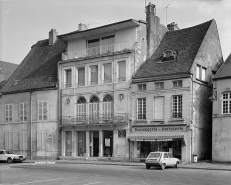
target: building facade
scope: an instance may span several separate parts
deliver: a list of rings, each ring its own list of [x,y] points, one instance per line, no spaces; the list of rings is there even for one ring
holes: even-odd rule
[[[157,49],[152,56],[143,63],[132,78],[132,91],[131,95],[132,119],[130,134],[129,134],[131,157],[134,160],[144,160],[151,151],[165,151],[170,152],[184,163],[191,163],[196,156],[198,160],[207,159],[211,159],[212,139],[212,106],[210,98],[212,94],[212,83],[211,79],[223,61],[217,29],[215,21],[212,20],[199,25],[184,29],[180,29],[173,23],[168,26],[170,31],[166,33]]]
[[[159,43],[167,30],[159,24],[159,19],[155,14],[155,6],[150,4],[147,8],[147,23],[144,21],[139,21],[131,19],[91,29],[87,29],[86,25],[80,24],[78,31],[58,36],[67,43],[67,50],[63,55],[63,60],[59,63],[60,95],[60,115],[62,119],[61,127],[61,158],[69,157],[111,157],[117,159],[129,159],[129,143],[127,139],[130,128],[130,120],[131,106],[130,101],[131,79],[133,74],[144,61],[148,55],[153,53]]]
[[[231,124],[230,126],[231,118],[231,55],[229,55],[225,62],[222,66],[218,71],[213,79],[213,89],[214,91],[212,99],[213,101],[213,116],[212,118],[213,122],[212,126],[213,130],[212,137],[213,135],[212,144],[212,161],[217,162],[231,162],[231,158],[230,160],[231,154]]]
[[[56,38],[57,33],[52,28],[49,39],[39,41],[33,46],[28,54],[1,89],[0,106],[0,148],[14,151],[15,153],[22,154],[31,159],[57,158],[58,154],[58,136],[59,132],[58,127],[59,122],[58,113],[58,100],[57,75],[57,64],[61,59],[61,53],[66,49],[66,44],[62,41]]]

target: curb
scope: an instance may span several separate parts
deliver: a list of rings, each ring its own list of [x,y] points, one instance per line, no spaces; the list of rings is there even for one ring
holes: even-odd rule
[[[56,164],[56,162],[48,162],[44,161],[46,162],[33,162],[31,163],[40,164]]]

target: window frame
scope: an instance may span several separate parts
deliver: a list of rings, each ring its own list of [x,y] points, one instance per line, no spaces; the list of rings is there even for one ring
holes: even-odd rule
[[[37,114],[37,121],[43,121],[41,122],[48,121],[49,121],[49,102],[47,101],[38,101],[37,104],[37,109],[38,107]],[[46,109],[47,107],[46,111],[47,109],[46,114],[47,119],[44,119],[44,105],[43,107],[44,103],[46,103],[47,106]],[[39,113],[40,109],[39,111],[40,106],[39,108],[39,103],[42,103],[42,114]],[[42,119],[38,118],[41,116],[39,115],[42,115]]]
[[[13,111],[14,104],[5,104],[5,108],[4,113],[5,111],[5,123],[13,123],[13,114],[14,116]],[[9,112],[8,113],[7,115],[7,111],[10,111],[10,110],[7,110],[8,105],[9,107],[10,105],[12,109],[11,109],[11,116],[9,116]],[[11,121],[9,121],[9,118],[11,118]]]
[[[89,73],[89,85],[98,85],[99,83],[99,64],[91,64],[93,65],[89,65],[89,71],[88,69]],[[97,82],[96,83],[92,83],[91,78],[92,77],[91,70],[92,70],[91,67],[93,66],[97,66]]]
[[[103,63],[102,66],[102,79],[104,84],[107,83],[112,83],[113,81],[113,66],[112,62],[105,62],[107,63]],[[111,81],[107,80],[109,81],[105,81],[105,64],[111,64]]]
[[[147,118],[147,103],[146,99],[148,98],[145,97],[143,98],[137,98],[137,120],[146,120]],[[139,104],[139,100],[141,100],[141,107]],[[141,109],[141,113],[139,113],[140,107]],[[141,115],[141,119],[140,117]]]
[[[28,103],[26,102],[22,102],[20,103],[19,104],[19,122],[27,122],[28,120]],[[23,109],[22,110],[21,108],[21,105],[23,105]],[[22,111],[24,113],[21,115],[21,109]],[[23,118],[21,121],[21,117]],[[25,107],[26,104],[26,109]],[[26,116],[26,121],[25,119]],[[26,114],[25,112],[26,110]]]
[[[224,92],[220,95],[222,95],[221,98],[221,114],[226,115],[227,115],[231,114],[231,92]],[[226,103],[227,109],[226,107],[227,112],[224,112],[224,102],[226,102]],[[227,98],[224,98],[224,95],[227,95]]]
[[[164,89],[164,82],[156,82],[154,83],[155,85],[155,89]],[[163,88],[162,86],[163,84]]]
[[[73,72],[72,68],[65,68],[64,71],[64,88],[71,88],[73,85],[73,81],[72,83],[73,77]],[[71,71],[71,74],[70,85],[67,85],[67,80],[68,76],[67,75],[67,71]]]
[[[196,79],[203,82],[207,82],[207,68],[199,64],[196,64]]]
[[[183,95],[173,95],[172,98],[172,118],[175,119],[182,119],[183,117]],[[176,98],[176,105],[174,99],[176,96],[177,100]],[[173,115],[177,114],[176,115],[176,116]],[[176,108],[176,112],[175,110]],[[179,99],[180,98],[182,99]]]
[[[182,88],[183,86],[183,81],[181,80],[174,80],[173,82],[172,80],[173,86],[173,88]],[[176,82],[176,86],[174,85]]]
[[[126,82],[127,80],[127,72],[126,74],[127,68],[127,60],[125,59],[123,60],[118,60],[116,61],[117,67],[117,82]],[[119,68],[119,63],[122,63],[120,62],[125,62],[125,77],[120,77],[119,74],[120,73]],[[120,80],[120,78],[124,78],[124,80]]]
[[[86,67],[84,66],[78,66],[80,67],[76,67],[76,88],[78,86],[79,87],[86,86]],[[84,80],[83,84],[80,84],[79,81],[79,69],[84,69]]]
[[[146,91],[147,89],[147,85],[145,84],[137,84],[139,92],[140,91]]]

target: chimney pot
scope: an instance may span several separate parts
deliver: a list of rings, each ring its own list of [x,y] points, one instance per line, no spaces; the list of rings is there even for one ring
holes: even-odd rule
[[[88,26],[86,24],[80,23],[78,26],[78,31],[83,31],[88,29]]]
[[[174,22],[173,22],[169,24],[168,23],[167,27],[169,31],[179,30],[180,28],[177,26],[179,25]]]

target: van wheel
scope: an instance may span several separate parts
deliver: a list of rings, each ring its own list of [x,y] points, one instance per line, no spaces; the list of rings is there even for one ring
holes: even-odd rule
[[[150,166],[148,165],[146,165],[146,169],[150,169]]]
[[[13,162],[12,158],[8,158],[6,162],[8,163],[12,163]]]
[[[161,170],[164,170],[165,168],[165,164],[163,162],[161,165]]]
[[[176,162],[175,166],[176,170],[178,168],[178,164],[180,163]]]

